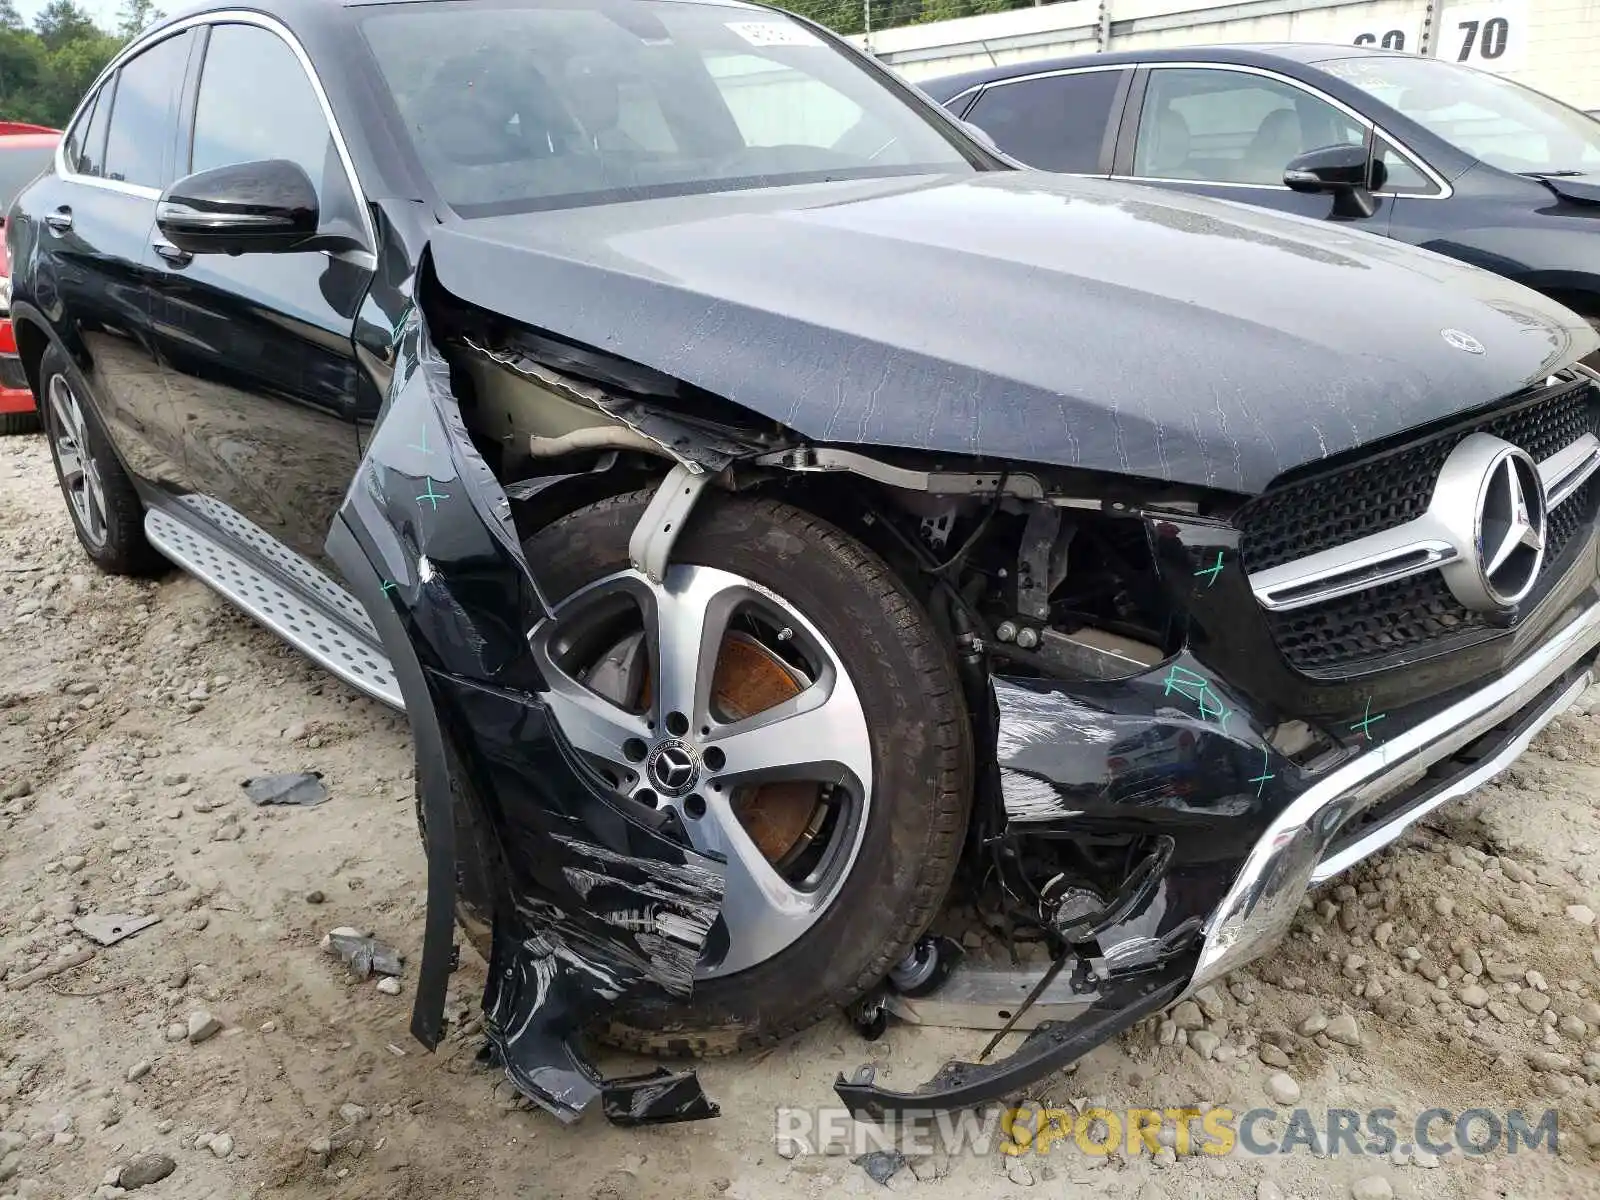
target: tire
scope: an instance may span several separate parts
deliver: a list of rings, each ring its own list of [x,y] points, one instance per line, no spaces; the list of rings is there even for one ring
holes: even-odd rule
[[[970,734],[952,658],[918,604],[882,560],[845,533],[807,513],[777,501],[713,494],[702,501],[676,544],[672,562],[715,568],[744,577],[778,594],[816,627],[845,664],[872,664],[849,673],[870,733],[873,783],[857,851],[826,909],[796,941],[746,969],[697,980],[689,998],[624,998],[596,1033],[604,1040],[631,1050],[706,1057],[773,1043],[852,1003],[884,977],[934,919],[948,891],[962,850],[973,791]],[[646,492],[600,501],[555,522],[524,543],[547,594],[562,597],[628,566],[628,541],[651,496]],[[487,895],[481,862],[464,864],[458,882],[458,915],[471,943],[487,961],[492,915],[474,910]]]
[[[60,487],[80,542],[88,557],[107,574],[145,576],[165,570],[166,562],[143,536],[144,509],[131,481],[97,423],[86,382],[57,347],[50,346],[40,363],[40,411]],[[70,479],[63,465],[63,455],[74,450],[85,468]]]
[[[8,412],[0,414],[0,436],[20,435],[35,432],[41,427],[37,412]]]

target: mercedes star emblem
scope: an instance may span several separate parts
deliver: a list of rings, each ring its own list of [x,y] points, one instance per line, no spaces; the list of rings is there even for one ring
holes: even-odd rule
[[[1456,552],[1441,569],[1450,590],[1466,608],[1485,613],[1504,613],[1515,608],[1533,590],[1543,563],[1547,537],[1547,499],[1537,465],[1527,452],[1501,439],[1475,432],[1458,444],[1443,465],[1435,489],[1433,507],[1443,514]]]
[[[672,740],[658,745],[650,754],[646,763],[646,770],[651,783],[661,793],[668,796],[678,796],[690,790],[698,776],[698,759],[692,748],[680,741]]]

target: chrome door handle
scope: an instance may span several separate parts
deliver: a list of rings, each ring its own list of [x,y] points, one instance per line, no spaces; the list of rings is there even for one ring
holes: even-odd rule
[[[59,233],[69,231],[73,225],[73,217],[70,209],[64,206],[45,215],[45,223],[52,230]]]
[[[158,255],[169,263],[175,265],[187,265],[193,258],[193,254],[163,240],[157,240],[152,243],[153,248]]]

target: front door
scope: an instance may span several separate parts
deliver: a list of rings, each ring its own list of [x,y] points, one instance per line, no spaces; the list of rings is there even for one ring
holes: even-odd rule
[[[170,391],[180,412],[191,490],[220,502],[306,558],[325,562],[324,538],[358,464],[358,447],[353,419],[358,369],[352,341],[356,314],[371,280],[373,257],[368,251],[186,255],[157,237],[163,274],[153,302],[152,319]],[[324,232],[338,228],[370,246],[370,233],[322,103],[295,51],[274,31],[251,22],[210,25],[193,101],[191,133],[180,175],[243,162],[282,158],[300,164],[317,188]]]
[[[1367,145],[1369,125],[1293,82],[1275,75],[1222,67],[1150,67],[1131,149],[1119,147],[1116,175],[1136,181],[1321,219],[1332,217],[1332,196],[1294,192],[1283,184],[1284,171],[1292,159],[1309,150],[1340,144]],[[1353,222],[1368,232],[1385,234],[1389,218],[1389,198],[1379,195],[1375,215]]]

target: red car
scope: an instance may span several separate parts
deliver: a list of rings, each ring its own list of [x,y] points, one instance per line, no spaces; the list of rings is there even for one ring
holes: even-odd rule
[[[3,237],[4,219],[15,196],[44,169],[53,153],[61,132],[44,126],[12,121],[0,121],[0,435],[27,432],[37,428],[37,413],[34,399],[18,356],[10,314],[10,264]]]

